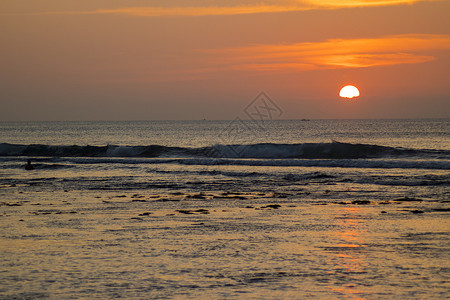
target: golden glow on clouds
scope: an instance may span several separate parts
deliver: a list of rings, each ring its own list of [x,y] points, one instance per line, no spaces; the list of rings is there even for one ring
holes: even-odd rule
[[[445,50],[450,49],[450,35],[411,35],[400,35],[369,39],[365,38],[359,39],[334,39],[321,42],[280,45],[258,45],[247,47],[204,51],[216,56],[216,63],[225,65],[235,70],[276,71],[290,71],[347,68],[360,68],[391,65],[424,63],[436,59],[431,55],[426,53],[436,50]]]
[[[296,1],[265,1],[269,4],[259,4],[250,2],[246,5],[210,6],[206,5],[200,6],[175,6],[171,7],[161,6],[147,6],[143,7],[137,6],[121,7],[100,9],[75,11],[58,11],[39,13],[37,14],[70,14],[74,15],[93,14],[105,14],[126,15],[144,17],[181,16],[188,16],[192,17],[205,16],[230,15],[255,14],[266,13],[274,13],[320,9],[335,9],[357,7],[388,6],[393,5],[412,4],[416,2],[421,2],[440,1],[438,0],[341,0],[300,0]]]
[[[416,2],[424,2],[424,0],[307,0],[303,2],[310,5],[313,7],[330,8],[328,9],[339,8],[361,7],[382,6],[397,5],[408,4],[412,4]],[[429,0],[428,2],[434,1],[433,0]]]

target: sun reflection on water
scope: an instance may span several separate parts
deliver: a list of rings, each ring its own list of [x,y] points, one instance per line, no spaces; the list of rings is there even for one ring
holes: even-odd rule
[[[364,235],[367,231],[364,221],[361,218],[361,208],[357,207],[344,207],[340,212],[340,216],[336,225],[340,228],[334,233],[335,237],[335,240],[339,241],[333,249],[335,267],[335,271],[341,278],[343,284],[341,288],[331,287],[330,288],[333,292],[345,295],[354,299],[366,299],[362,297],[358,297],[358,294],[363,294],[362,290],[358,288],[358,284],[353,281],[354,274],[366,273],[365,252],[366,242],[365,244]]]

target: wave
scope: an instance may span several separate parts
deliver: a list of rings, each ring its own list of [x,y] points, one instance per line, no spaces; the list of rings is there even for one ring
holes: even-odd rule
[[[34,157],[33,162],[36,167],[40,169],[63,168],[71,168],[78,165],[101,165],[109,168],[112,164],[119,168],[130,168],[130,165],[148,165],[175,164],[189,166],[237,166],[260,167],[308,167],[331,168],[344,168],[407,169],[421,169],[450,170],[450,161],[441,159],[416,159],[412,158],[398,159],[383,158],[369,159],[243,159],[221,158],[136,158],[132,157],[126,158],[106,157],[88,158],[90,157],[42,158]],[[23,169],[24,161],[23,157],[0,157],[0,169],[11,168],[10,167]]]
[[[450,161],[446,160],[400,159],[185,159],[176,162],[183,165],[202,165],[206,166],[215,165],[255,166],[259,166],[264,167],[268,166],[272,167],[315,167],[338,168],[367,168],[390,169],[394,169],[398,168],[403,169],[425,169],[446,170],[450,170]]]
[[[263,143],[246,145],[242,144],[232,145],[216,145],[208,147],[191,148],[183,147],[171,147],[159,145],[137,146],[118,146],[114,145],[100,146],[77,146],[46,145],[36,144],[27,145],[0,143],[0,156],[57,157],[112,157],[123,158],[128,157],[141,158],[174,157],[199,158],[270,159],[352,159],[417,157],[439,159],[450,159],[450,150],[409,149],[367,144],[356,144],[336,142],[331,143],[315,143],[285,144]]]

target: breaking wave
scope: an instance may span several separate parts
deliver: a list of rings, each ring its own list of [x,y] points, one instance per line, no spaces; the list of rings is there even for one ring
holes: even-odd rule
[[[450,150],[411,149],[365,144],[356,144],[337,142],[331,143],[274,144],[267,143],[244,145],[216,145],[208,147],[193,148],[181,147],[171,147],[159,145],[137,146],[118,146],[114,145],[100,146],[80,146],[76,145],[70,146],[33,144],[29,145],[12,144],[4,143],[0,144],[0,156],[23,156],[46,157],[133,157],[137,158],[176,157],[215,158],[237,158],[260,159],[353,159],[376,158],[417,157],[440,159],[446,159],[450,157]]]

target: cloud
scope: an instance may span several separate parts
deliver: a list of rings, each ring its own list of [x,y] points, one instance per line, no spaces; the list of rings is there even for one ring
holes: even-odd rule
[[[433,0],[374,0],[305,0],[304,3],[310,5],[310,7],[318,8],[335,9],[341,8],[362,7],[387,6],[395,5],[412,4],[418,2],[433,2]]]
[[[362,68],[391,65],[424,63],[436,59],[429,52],[437,50],[450,50],[450,35],[442,35],[410,34],[408,35],[399,35],[368,39],[369,38],[355,39],[332,39],[321,42],[288,44],[264,45],[257,45],[248,47],[208,50],[202,51],[213,56],[212,60],[218,65],[229,67],[227,69],[271,72],[269,71],[294,71],[347,68]]]
[[[237,5],[211,6],[207,5],[191,6],[135,6],[73,11],[55,11],[41,12],[36,14],[59,15],[57,14],[74,15],[103,15],[107,14],[114,15],[123,15],[143,17],[166,17],[181,16],[192,17],[207,16],[230,15],[256,14],[267,13],[274,13],[298,11],[324,9],[336,9],[357,7],[389,6],[393,5],[412,4],[418,2],[423,2],[440,1],[438,0],[341,0],[294,0],[276,1],[267,1],[262,4],[252,1],[246,1],[246,5]]]
[[[102,10],[98,10],[90,12],[85,12],[88,14],[120,14],[145,17],[146,16],[150,17],[167,16],[206,16],[229,15],[254,14],[263,13],[275,13],[293,11],[305,10],[305,8],[294,6],[245,6],[223,7],[134,7]]]

